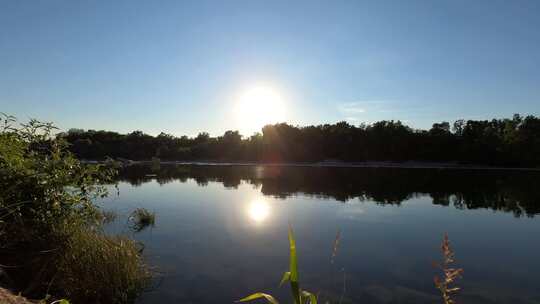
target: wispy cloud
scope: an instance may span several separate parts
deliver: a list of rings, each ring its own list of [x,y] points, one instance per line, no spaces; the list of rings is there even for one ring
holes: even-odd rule
[[[385,105],[391,104],[392,102],[385,100],[359,100],[361,101],[349,102],[339,104],[338,109],[342,114],[359,114],[369,112],[377,112],[382,110],[387,107]]]
[[[388,101],[378,100],[363,100],[359,101],[342,103],[338,105],[338,110],[345,120],[352,123],[357,123],[362,121],[366,121],[369,115],[380,111],[384,108],[384,104],[388,104]]]
[[[349,122],[354,123],[360,122],[360,118],[352,116],[348,117],[345,117],[345,120]]]
[[[366,110],[362,105],[362,104],[354,102],[355,103],[345,103],[340,105],[339,107],[339,111],[344,114],[357,114],[364,113],[367,111]]]
[[[452,121],[459,118],[480,119],[485,116],[477,115],[463,117],[453,114],[452,109],[447,107],[443,109],[440,105],[428,104],[422,104],[413,100],[398,100],[373,99],[369,100],[360,100],[352,102],[337,103],[336,111],[340,114],[340,119],[355,125],[361,123],[369,124],[382,120],[399,120],[404,123],[416,128],[430,128],[433,122],[442,121]]]

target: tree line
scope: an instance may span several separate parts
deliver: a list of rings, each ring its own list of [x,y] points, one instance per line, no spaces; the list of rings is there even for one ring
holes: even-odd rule
[[[222,136],[212,137],[207,133],[203,132],[194,137],[183,136],[179,137],[164,133],[154,136],[137,131],[126,134],[108,131],[73,129],[57,135],[67,140],[70,144],[70,150],[81,159],[102,160],[108,157],[116,159],[121,158],[133,160],[149,160],[156,157],[162,160],[205,161],[252,161],[275,162],[315,162],[329,160],[335,160],[352,162],[375,161],[420,161],[509,166],[532,166],[536,167],[540,165],[540,118],[531,115],[524,117],[516,113],[512,118],[485,120],[458,120],[451,124],[447,122],[434,123],[429,130],[414,129],[398,121],[381,121],[370,124],[352,125],[346,122],[331,124],[304,126],[295,126],[284,123],[264,126],[261,132],[245,138],[237,131],[226,131]]]

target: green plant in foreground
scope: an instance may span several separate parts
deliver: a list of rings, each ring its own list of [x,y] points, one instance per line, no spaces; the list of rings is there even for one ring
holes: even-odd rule
[[[298,266],[297,259],[296,244],[293,233],[292,228],[289,227],[288,234],[290,258],[289,267],[289,271],[285,272],[280,283],[280,286],[289,281],[294,304],[317,304],[317,296],[314,294],[300,288],[299,281]],[[276,304],[280,303],[271,295],[264,293],[258,292],[241,299],[237,302],[245,302],[263,298],[267,300],[269,303]]]
[[[68,144],[62,137],[54,136],[55,128],[51,123],[43,123],[33,120],[25,124],[19,124],[13,117],[0,114],[0,245],[0,264],[16,266],[3,269],[13,281],[13,288],[26,297],[41,298],[50,294],[55,300],[65,297],[76,303],[125,303],[131,301],[141,292],[148,282],[149,272],[142,260],[141,249],[136,242],[125,237],[105,235],[102,229],[104,215],[94,203],[96,199],[106,197],[107,189],[102,185],[111,182],[116,171],[104,165],[82,164],[68,149]]]

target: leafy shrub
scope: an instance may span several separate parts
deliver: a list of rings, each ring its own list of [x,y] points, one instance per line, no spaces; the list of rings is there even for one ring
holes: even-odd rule
[[[58,296],[68,295],[78,302],[102,303],[123,303],[132,299],[148,281],[148,272],[142,262],[140,252],[134,242],[126,238],[105,236],[101,231],[103,215],[94,203],[95,199],[106,196],[107,192],[103,184],[112,181],[114,170],[104,165],[92,165],[82,164],[67,149],[67,143],[61,138],[55,138],[52,133],[57,129],[51,124],[32,120],[26,124],[18,124],[12,116],[0,115],[0,264],[17,266],[5,270],[25,296],[42,297],[51,292]]]

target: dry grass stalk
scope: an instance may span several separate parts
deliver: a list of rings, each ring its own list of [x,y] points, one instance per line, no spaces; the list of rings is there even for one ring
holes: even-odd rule
[[[456,303],[454,299],[452,299],[452,295],[461,289],[456,286],[452,286],[459,277],[460,279],[463,273],[463,268],[453,268],[452,265],[455,261],[454,257],[454,253],[450,245],[449,239],[447,234],[445,233],[441,247],[443,254],[443,260],[442,264],[437,265],[442,271],[444,275],[442,279],[435,275],[434,281],[435,285],[440,291],[443,298],[445,304],[454,304]]]
[[[334,264],[334,261],[337,255],[339,244],[341,237],[341,230],[338,230],[336,237],[334,241],[332,253],[330,262],[332,263],[330,264]]]

